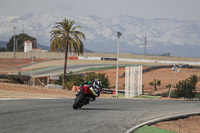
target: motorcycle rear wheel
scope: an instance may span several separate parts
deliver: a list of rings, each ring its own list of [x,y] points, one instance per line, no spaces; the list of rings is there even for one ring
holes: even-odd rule
[[[86,94],[82,93],[80,94],[79,94],[75,100],[73,105],[73,109],[77,109],[82,107],[83,106],[82,103],[86,96]]]

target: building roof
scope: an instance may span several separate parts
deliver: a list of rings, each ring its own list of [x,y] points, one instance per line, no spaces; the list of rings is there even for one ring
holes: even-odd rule
[[[31,49],[38,50],[42,50],[42,48],[33,48]]]
[[[23,43],[32,43],[32,41],[28,40]]]

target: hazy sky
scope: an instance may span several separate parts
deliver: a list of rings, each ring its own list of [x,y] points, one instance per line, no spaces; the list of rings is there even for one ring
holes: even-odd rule
[[[21,15],[25,13],[31,13],[29,12],[38,13],[56,13],[69,15],[73,16],[88,15],[93,15],[101,17],[106,17],[120,15],[129,15],[142,18],[172,18],[180,20],[200,20],[200,0],[0,0],[0,16],[15,15]]]

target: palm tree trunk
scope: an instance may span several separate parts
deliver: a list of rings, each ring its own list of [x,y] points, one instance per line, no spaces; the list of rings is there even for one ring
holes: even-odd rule
[[[157,88],[155,84],[154,87],[154,91],[157,91]]]
[[[67,44],[67,48],[65,52],[65,56],[64,67],[63,77],[63,81],[62,86],[63,84],[63,89],[65,89],[66,73],[67,66],[68,52],[68,46]]]

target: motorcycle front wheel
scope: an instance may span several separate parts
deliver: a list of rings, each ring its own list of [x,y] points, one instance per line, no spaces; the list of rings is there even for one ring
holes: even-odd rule
[[[86,96],[86,94],[82,93],[80,94],[79,94],[75,100],[73,105],[73,109],[77,109],[82,107],[83,106],[82,103]]]

